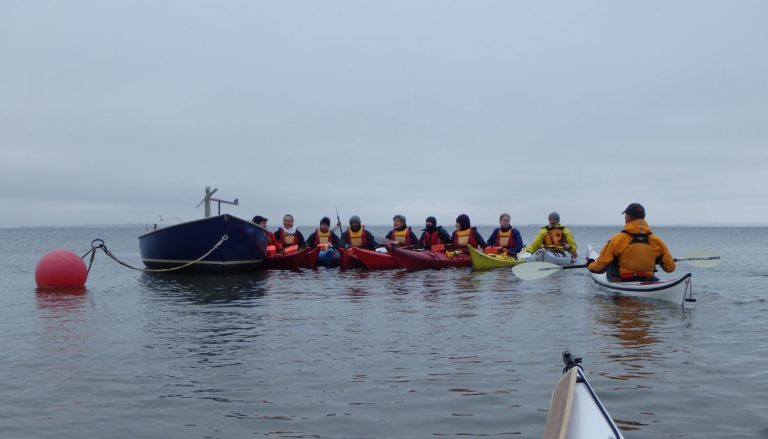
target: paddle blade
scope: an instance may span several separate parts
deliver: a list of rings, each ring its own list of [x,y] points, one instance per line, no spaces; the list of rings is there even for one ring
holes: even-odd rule
[[[524,262],[513,267],[513,273],[519,278],[525,280],[533,280],[543,278],[548,276],[555,272],[563,269],[563,267],[551,263],[543,262]]]
[[[691,266],[701,268],[712,268],[718,266],[721,261],[720,255],[710,251],[700,250],[702,251],[693,251],[686,254],[684,258],[676,259],[676,262],[684,262]]]

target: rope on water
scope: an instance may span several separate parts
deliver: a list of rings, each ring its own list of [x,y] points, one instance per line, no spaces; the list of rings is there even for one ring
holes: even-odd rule
[[[176,267],[161,269],[152,269],[136,267],[120,260],[109,251],[102,239],[94,239],[91,243],[91,249],[80,258],[83,259],[90,254],[90,260],[88,265],[87,274],[89,274],[97,250],[99,249],[103,250],[106,255],[114,260],[118,263],[130,269],[146,272],[166,272],[183,269],[201,261],[212,253],[222,244],[228,239],[228,235],[225,234],[209,251],[197,259]]]

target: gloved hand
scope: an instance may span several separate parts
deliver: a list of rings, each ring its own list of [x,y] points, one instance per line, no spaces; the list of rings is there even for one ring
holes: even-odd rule
[[[592,263],[596,261],[593,259],[588,258],[586,262],[586,265],[590,265]]]

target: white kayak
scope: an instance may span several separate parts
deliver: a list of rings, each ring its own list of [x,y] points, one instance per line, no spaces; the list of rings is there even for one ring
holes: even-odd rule
[[[532,261],[552,263],[561,266],[570,265],[574,263],[571,253],[566,251],[561,252],[550,249],[540,248],[530,255],[527,261]]]
[[[624,439],[622,434],[588,382],[580,365],[581,359],[572,357],[567,350],[563,355],[563,359],[566,365],[564,375],[554,388],[547,417],[547,422],[544,434],[544,439]]]
[[[640,297],[669,301],[680,304],[684,306],[686,302],[695,302],[692,296],[691,272],[678,278],[669,280],[643,281],[631,281],[615,282],[608,279],[606,273],[599,274],[590,272],[590,277],[599,289],[615,294],[620,295]],[[589,259],[596,259],[599,255],[595,249],[589,246]]]

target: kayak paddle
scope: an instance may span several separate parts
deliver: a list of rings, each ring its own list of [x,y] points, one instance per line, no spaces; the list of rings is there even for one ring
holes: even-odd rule
[[[525,280],[534,280],[543,278],[549,276],[558,270],[577,268],[586,268],[586,264],[560,266],[555,264],[543,262],[526,262],[513,267],[513,273],[519,278]],[[685,262],[692,266],[700,268],[712,268],[718,266],[721,260],[720,255],[707,251],[690,252],[683,258],[675,259],[675,262]]]
[[[693,267],[704,268],[712,268],[718,266],[721,260],[721,256],[713,252],[701,250],[703,251],[693,251],[686,254],[684,258],[675,259],[675,262],[686,262]]]
[[[586,264],[560,266],[555,264],[544,262],[526,262],[514,266],[512,270],[517,277],[524,280],[534,280],[546,277],[559,270],[577,268],[586,268]]]

